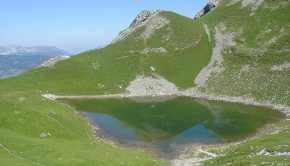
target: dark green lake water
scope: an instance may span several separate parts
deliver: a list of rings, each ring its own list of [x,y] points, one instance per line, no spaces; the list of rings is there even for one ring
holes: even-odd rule
[[[266,124],[274,122],[282,118],[283,114],[277,111],[272,110],[260,107],[231,103],[212,101],[201,100],[185,97],[177,97],[166,101],[152,102],[140,99],[136,101],[131,99],[82,100],[65,100],[65,102],[80,111],[96,125],[100,127],[105,134],[119,141],[134,144],[139,142],[149,144],[156,146],[165,152],[171,152],[175,147],[182,146],[194,143],[205,144],[213,144],[230,142],[242,139],[254,133]]]

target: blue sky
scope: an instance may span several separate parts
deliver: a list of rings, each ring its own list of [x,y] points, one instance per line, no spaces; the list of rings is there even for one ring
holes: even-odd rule
[[[44,45],[52,45],[66,50],[72,52],[76,52],[96,48],[109,42],[122,30],[128,27],[131,22],[140,11],[145,10],[160,9],[172,11],[192,18],[209,0],[123,0],[50,0],[0,0],[0,45],[19,45],[23,46]]]

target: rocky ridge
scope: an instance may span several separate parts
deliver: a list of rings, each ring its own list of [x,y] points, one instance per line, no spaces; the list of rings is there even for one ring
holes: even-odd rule
[[[126,38],[132,33],[134,32],[141,27],[146,26],[144,31],[141,35],[141,38],[145,39],[149,38],[154,31],[161,28],[165,25],[169,23],[169,22],[166,18],[162,17],[159,13],[163,11],[160,10],[154,10],[150,11],[144,11],[140,12],[134,20],[130,25],[129,28],[126,29],[120,32],[116,38],[111,42],[111,44],[116,43]]]
[[[53,57],[43,62],[39,67],[52,67],[57,63],[65,60],[70,58],[70,56],[64,55],[63,56],[59,56]]]
[[[198,15],[197,13],[194,18],[197,19],[205,15],[217,7],[221,4],[223,0],[210,0],[208,4],[199,12],[198,11]]]

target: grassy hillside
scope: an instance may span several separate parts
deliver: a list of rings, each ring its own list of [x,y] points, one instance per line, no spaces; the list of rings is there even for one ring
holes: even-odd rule
[[[161,12],[162,16],[168,19],[170,23],[157,30],[147,40],[140,37],[144,30],[144,26],[130,35],[124,40],[108,46],[103,49],[86,52],[58,64],[51,68],[40,68],[31,70],[18,77],[0,81],[1,88],[5,89],[22,90],[30,89],[48,93],[72,95],[87,94],[108,94],[121,93],[137,75],[153,76],[158,75],[173,83],[182,90],[194,86],[194,79],[198,74],[209,62],[216,51],[220,51],[223,59],[221,63],[215,62],[213,66],[220,71],[212,73],[207,80],[198,88],[203,92],[217,95],[240,96],[281,104],[290,105],[290,89],[289,68],[283,68],[283,65],[290,66],[289,23],[289,1],[274,1],[266,0],[254,11],[251,4],[242,8],[240,3],[231,4],[232,0],[226,0],[217,9],[198,20],[194,20],[169,12]],[[167,52],[163,53],[141,53],[145,48],[158,48],[163,47]],[[216,40],[217,32],[220,38],[232,36],[232,41],[226,42]],[[153,66],[155,71],[150,70]],[[279,69],[282,65],[282,70]]]
[[[114,147],[100,139],[95,139],[90,128],[85,119],[76,114],[72,109],[57,102],[47,100],[38,95],[37,93],[29,92],[13,92],[1,93],[0,100],[0,125],[0,165],[88,165],[123,165],[138,165],[140,162],[143,165],[165,165],[167,164],[141,152]]]
[[[243,1],[236,1],[239,3],[233,4],[231,0],[226,0],[216,9],[199,20],[208,26],[210,33],[211,42],[214,47],[218,46],[217,37],[217,32],[221,32],[223,35],[234,34],[234,40],[226,44],[222,50],[222,56],[224,60],[222,64],[214,63],[219,68],[223,69],[219,72],[214,72],[205,83],[198,88],[206,93],[210,94],[232,96],[240,96],[248,98],[253,98],[259,101],[267,101],[271,103],[282,104],[288,106],[290,105],[290,68],[286,67],[290,60],[290,48],[289,44],[290,36],[290,17],[289,13],[290,9],[290,2],[286,0],[276,1],[268,0],[264,0],[262,4],[254,9],[253,5],[243,7]],[[217,148],[211,151],[217,154],[224,155],[212,160],[205,162],[205,165],[280,165],[289,165],[289,155],[277,155],[276,152],[284,153],[290,151],[289,145],[290,132],[289,127],[290,123],[289,120],[284,120],[272,126],[272,130],[278,130],[279,132],[243,143],[223,148]],[[263,150],[270,153],[267,155],[257,155]]]
[[[73,57],[66,61],[59,63],[52,68],[40,68],[31,70],[18,77],[0,81],[1,88],[8,88],[13,87],[12,90],[26,90],[28,89],[41,91],[43,93],[47,92],[51,93],[72,95],[83,94],[88,94],[121,93],[137,75],[153,76],[157,74],[174,83],[179,87],[184,89],[193,86],[195,77],[199,72],[208,62],[211,56],[211,50],[205,32],[199,23],[188,18],[169,12],[163,12],[160,14],[171,22],[160,29],[156,30],[146,41],[140,37],[145,28],[140,28],[125,39],[115,44],[109,45],[103,49],[86,52]],[[146,48],[158,48],[163,47],[168,52],[162,53],[151,53],[145,54],[141,52]],[[154,67],[156,71],[151,71],[149,67]],[[124,88],[119,88],[120,84]],[[168,36],[165,40],[164,36]]]
[[[201,19],[204,24],[208,25],[212,40],[212,45],[216,45],[215,35],[219,26],[223,26],[222,34],[225,35],[231,33],[234,35],[234,40],[223,47],[222,54],[224,61],[219,67],[225,70],[212,74],[211,76],[201,89],[206,92],[219,95],[242,96],[249,98],[253,98],[264,101],[268,101],[281,104],[290,105],[290,67],[279,70],[279,66],[290,64],[290,14],[289,15],[290,8],[289,1],[285,0],[279,1],[265,0],[255,11],[252,4],[243,8],[240,2],[229,6],[230,0],[224,2],[221,6]],[[277,69],[275,71],[275,65]]]

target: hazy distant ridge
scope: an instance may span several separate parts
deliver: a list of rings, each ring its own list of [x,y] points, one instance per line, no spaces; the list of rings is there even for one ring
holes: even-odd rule
[[[0,56],[3,55],[22,55],[24,56],[29,55],[29,56],[33,55],[50,56],[65,55],[69,54],[65,51],[52,46],[40,46],[26,47],[8,46],[0,46]]]

